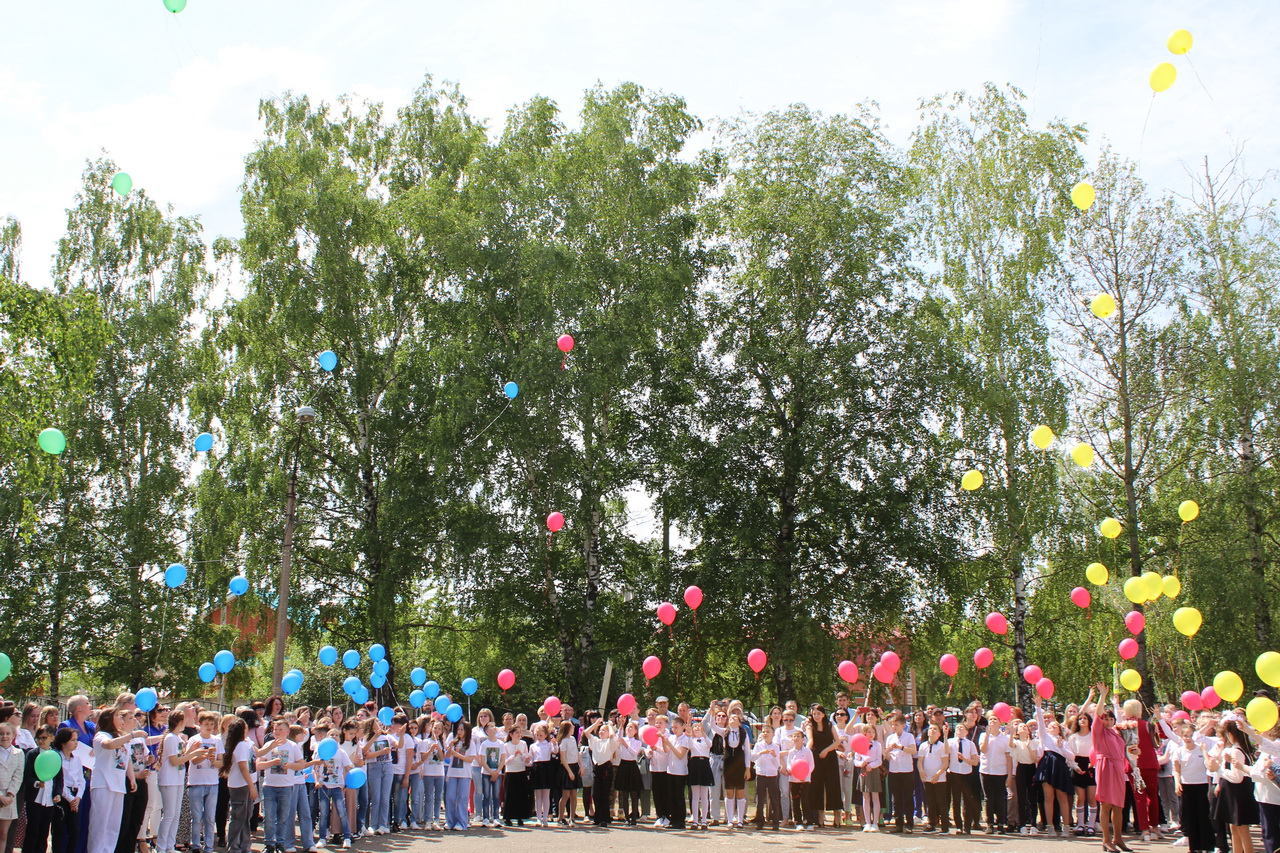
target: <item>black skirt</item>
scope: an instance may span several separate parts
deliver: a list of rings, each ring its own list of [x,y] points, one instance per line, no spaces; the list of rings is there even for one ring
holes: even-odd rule
[[[1094,770],[1087,756],[1077,756],[1075,760],[1076,767],[1072,775],[1072,779],[1074,786],[1079,788],[1096,787],[1096,780]]]
[[[581,768],[580,763],[575,763],[567,767],[562,764],[557,764],[560,781],[557,787],[561,790],[575,790],[582,787]],[[573,771],[572,776],[569,772],[570,767]]]
[[[1048,784],[1057,790],[1070,794],[1074,789],[1071,770],[1068,766],[1066,758],[1062,754],[1051,752],[1045,752],[1038,764],[1035,780],[1040,783]]]
[[[1234,784],[1221,779],[1218,784],[1217,793],[1213,806],[1213,818],[1221,822],[1238,826],[1250,826],[1259,824],[1259,810],[1254,793],[1254,783],[1247,779]]]
[[[643,780],[636,760],[624,760],[618,765],[614,783],[615,790],[622,792],[643,792]]]
[[[709,757],[702,757],[694,756],[689,759],[688,785],[697,786],[714,787],[714,780]]]
[[[723,769],[724,788],[732,790],[738,790],[745,789],[746,762],[743,753],[739,750],[736,756],[731,756],[727,749]]]
[[[549,789],[555,786],[560,764],[550,761],[533,762],[531,774],[532,789]]]

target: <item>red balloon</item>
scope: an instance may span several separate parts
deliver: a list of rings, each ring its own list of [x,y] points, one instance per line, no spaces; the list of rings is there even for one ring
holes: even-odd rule
[[[1182,693],[1180,698],[1183,705],[1188,711],[1198,711],[1203,709],[1204,705],[1202,699],[1201,694],[1193,690],[1187,690]]]
[[[696,610],[703,601],[703,594],[699,587],[695,586],[688,586],[684,593],[684,600],[687,606],[692,610]]]
[[[795,761],[791,764],[790,771],[791,775],[798,781],[802,782],[807,781],[810,773],[810,767],[807,761],[800,759]]]
[[[641,738],[648,746],[653,747],[658,741],[660,736],[656,727],[650,725],[646,725],[640,728],[640,734]]]
[[[875,664],[871,672],[874,678],[884,684],[888,684],[892,682],[895,674],[882,661]]]
[[[983,669],[991,665],[994,659],[994,654],[989,648],[981,647],[974,653],[974,660],[975,666],[979,669]]]
[[[1049,699],[1053,696],[1055,689],[1053,682],[1048,678],[1040,678],[1035,686],[1037,692],[1043,699]]]
[[[764,669],[767,664],[767,656],[765,652],[759,648],[755,648],[750,651],[747,656],[747,662],[752,671],[758,674]]]
[[[676,608],[671,602],[663,602],[657,608],[657,617],[664,625],[671,626],[675,620],[676,616]]]
[[[558,697],[550,696],[546,698],[543,704],[544,709],[549,716],[554,716],[559,713],[562,707],[562,702]]]
[[[497,676],[497,682],[501,690],[509,690],[514,684],[516,680],[514,672],[510,669],[502,669]]]
[[[647,679],[653,679],[661,672],[662,664],[659,658],[651,655],[645,658],[642,664],[642,671]]]
[[[567,353],[573,349],[575,343],[573,337],[567,334],[563,334],[557,338],[557,346],[562,352]]]
[[[548,514],[546,523],[548,528],[552,533],[557,532],[563,528],[565,522],[565,518],[559,511]]]
[[[1118,643],[1118,652],[1120,657],[1125,660],[1131,659],[1137,655],[1139,648],[1137,641],[1132,638],[1126,638]]]
[[[625,693],[618,697],[617,707],[619,712],[624,716],[628,716],[635,711],[637,704],[636,698],[630,693]]]
[[[952,654],[948,653],[941,656],[939,667],[948,677],[954,677],[958,671],[959,663],[957,658]]]
[[[1221,700],[1214,687],[1210,686],[1203,689],[1200,694],[1203,708],[1207,709],[1211,709],[1217,706]]]
[[[996,611],[988,614],[985,621],[986,627],[994,633],[1000,635],[1006,634],[1008,630],[1008,625],[1006,617]]]
[[[850,684],[855,683],[858,679],[858,668],[852,661],[844,660],[838,666],[837,671],[840,678]]]
[[[1185,720],[1191,720],[1190,715],[1186,711],[1182,710],[1177,710],[1172,715],[1172,719],[1176,721]]]
[[[1091,602],[1091,593],[1085,587],[1076,587],[1071,591],[1070,596],[1072,602],[1076,605],[1082,608],[1087,608]]]
[[[1125,625],[1130,632],[1135,635],[1139,634],[1145,629],[1145,616],[1141,613],[1136,611],[1132,611],[1125,615]]]
[[[1009,705],[1003,702],[997,702],[992,707],[992,713],[1003,723],[1008,723],[1012,716],[1011,709]]]
[[[900,658],[894,651],[887,651],[881,656],[881,661],[895,674],[900,670],[901,662]]]
[[[857,754],[865,756],[869,754],[870,746],[870,740],[866,735],[860,734],[855,734],[850,740],[850,746]]]
[[[1023,676],[1027,683],[1035,686],[1044,676],[1041,668],[1034,664],[1026,667],[1023,672]]]

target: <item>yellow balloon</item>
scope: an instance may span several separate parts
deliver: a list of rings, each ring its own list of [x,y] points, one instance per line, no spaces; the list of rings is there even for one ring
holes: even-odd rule
[[[1034,444],[1042,450],[1048,449],[1053,442],[1055,437],[1051,428],[1046,425],[1039,425],[1031,432],[1031,438]]]
[[[1214,676],[1213,685],[1216,692],[1226,702],[1234,702],[1240,698],[1243,693],[1244,687],[1243,682],[1239,675],[1232,671],[1223,671]]]
[[[1173,599],[1177,597],[1181,590],[1181,582],[1175,575],[1165,576],[1162,580],[1163,592],[1168,598]]]
[[[1107,567],[1103,564],[1098,562],[1093,562],[1086,569],[1086,576],[1089,582],[1099,586],[1104,585],[1108,582],[1109,574]]]
[[[1280,687],[1280,653],[1269,651],[1261,654],[1256,660],[1256,671],[1260,679],[1265,683],[1273,687]]]
[[[1246,717],[1251,726],[1261,733],[1266,733],[1275,726],[1280,717],[1280,711],[1275,702],[1265,697],[1255,697],[1246,705]]]
[[[1123,528],[1117,519],[1108,517],[1099,524],[1099,531],[1104,538],[1113,539],[1118,538]]]
[[[974,470],[970,470],[963,475],[961,483],[961,488],[967,491],[972,491],[982,486],[984,482],[984,476],[980,471]]]
[[[1092,313],[1100,319],[1106,319],[1113,315],[1117,309],[1117,304],[1114,298],[1110,295],[1104,292],[1100,292],[1093,297],[1091,301],[1090,306]]]
[[[1190,637],[1195,635],[1201,627],[1203,620],[1202,615],[1198,609],[1191,607],[1183,607],[1176,610],[1173,615],[1173,622],[1176,629],[1184,635]]]
[[[1137,691],[1142,686],[1142,676],[1135,670],[1130,668],[1122,671],[1119,678],[1120,683],[1122,687],[1131,692]]]
[[[1192,34],[1187,29],[1176,29],[1169,37],[1167,41],[1167,46],[1170,52],[1176,55],[1185,55],[1191,49],[1193,42]]]
[[[1134,603],[1142,603],[1146,601],[1145,591],[1143,586],[1142,579],[1138,577],[1131,577],[1125,580],[1123,588],[1124,594],[1128,600]]]
[[[1176,80],[1177,72],[1175,67],[1170,63],[1166,62],[1162,62],[1154,68],[1150,75],[1149,82],[1151,87],[1154,92],[1163,92],[1170,88]]]
[[[1074,205],[1082,211],[1086,211],[1094,204],[1096,197],[1096,193],[1094,187],[1090,184],[1086,182],[1080,182],[1073,187],[1070,193],[1070,197]]]
[[[1193,500],[1187,500],[1180,504],[1177,512],[1184,523],[1193,521],[1199,516],[1200,510],[1198,503]]]
[[[1072,449],[1072,459],[1081,467],[1087,468],[1091,466],[1095,458],[1095,451],[1088,443],[1080,442]]]
[[[1143,587],[1147,600],[1152,601],[1157,600],[1163,594],[1163,579],[1159,574],[1153,571],[1149,571],[1142,574]]]

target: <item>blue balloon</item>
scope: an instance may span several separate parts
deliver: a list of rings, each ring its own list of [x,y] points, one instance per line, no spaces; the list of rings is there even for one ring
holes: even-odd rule
[[[164,577],[166,585],[171,588],[175,588],[181,586],[187,578],[187,570],[185,566],[179,563],[175,563],[168,566],[165,572]]]
[[[224,649],[216,653],[213,661],[214,665],[218,672],[224,674],[229,672],[234,668],[236,660],[234,654],[229,650]]]
[[[421,708],[427,700],[427,698],[423,690],[419,689],[416,689],[411,692],[409,696],[411,705],[416,708]]]
[[[214,439],[211,433],[203,432],[196,437],[194,444],[194,449],[198,452],[206,452],[212,449]]]
[[[351,695],[353,702],[359,705],[363,705],[369,701],[370,695],[368,688],[361,684]]]
[[[379,673],[375,672],[370,675],[370,686],[376,689],[379,689],[385,686],[386,682],[386,676]]]
[[[410,672],[411,681],[416,687],[421,687],[425,684],[427,677],[426,671],[421,667],[416,667]]]
[[[478,683],[476,679],[469,677],[462,681],[461,686],[463,693],[468,696],[474,695],[478,689]]]
[[[347,772],[345,782],[346,787],[354,789],[358,789],[364,786],[367,780],[367,776],[366,771],[360,768],[353,768]]]
[[[215,679],[217,672],[215,665],[211,662],[206,662],[201,664],[198,670],[198,676],[203,683],[210,683]]]
[[[155,708],[158,702],[158,697],[156,691],[151,688],[144,688],[138,691],[135,698],[136,706],[139,711],[148,712]]]
[[[305,677],[305,674],[301,670],[296,668],[292,668],[285,673],[287,675],[291,674],[295,674],[299,677]]]
[[[434,699],[440,695],[440,686],[436,681],[431,680],[426,682],[423,688],[426,698],[430,699]]]
[[[463,708],[459,705],[455,703],[454,704],[450,704],[445,713],[447,719],[452,722],[456,722],[460,721],[463,715]]]
[[[519,390],[519,386],[514,381],[508,381],[503,388],[504,394],[510,399],[514,399],[518,396]]]
[[[229,583],[229,591],[232,595],[241,596],[248,592],[249,584],[247,578],[240,576],[236,576],[231,579]]]
[[[342,686],[345,693],[350,696],[354,694],[362,684],[359,678],[355,676],[349,676],[344,681]]]
[[[390,726],[394,718],[394,712],[392,708],[385,706],[379,709],[377,716],[380,722],[385,726]]]
[[[338,359],[337,354],[330,350],[327,350],[319,354],[318,361],[321,368],[326,371],[332,371],[337,367]]]
[[[331,737],[326,737],[317,744],[317,755],[319,759],[326,761],[332,760],[335,756],[339,747],[337,741]]]
[[[385,647],[381,644],[374,643],[368,650],[368,655],[371,661],[376,662],[383,660],[386,655]]]
[[[281,685],[282,692],[288,695],[293,695],[300,691],[303,683],[303,678],[300,674],[294,673],[290,673],[282,678]]]
[[[443,713],[452,703],[451,698],[447,695],[442,694],[436,698],[435,703],[437,709]]]
[[[332,666],[337,662],[338,658],[337,649],[330,645],[326,645],[319,650],[319,659],[323,666]]]
[[[374,673],[385,676],[389,673],[389,661],[384,658],[375,661],[372,668]]]
[[[354,669],[359,666],[360,660],[360,653],[352,648],[343,653],[342,657],[343,665],[349,669]]]

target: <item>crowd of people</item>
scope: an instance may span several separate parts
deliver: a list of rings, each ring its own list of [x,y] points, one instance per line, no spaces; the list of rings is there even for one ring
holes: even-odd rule
[[[371,702],[348,716],[343,707],[286,709],[280,696],[222,715],[189,702],[142,712],[129,692],[97,710],[84,695],[69,700],[64,720],[55,706],[0,707],[0,852],[53,853],[248,853],[259,827],[266,853],[310,853],[365,837],[412,831],[460,832],[479,827],[647,826],[678,830],[852,827],[867,832],[1098,836],[1105,851],[1128,850],[1126,836],[1186,846],[1191,853],[1253,853],[1251,827],[1260,824],[1266,853],[1280,848],[1280,743],[1275,732],[1256,732],[1239,711],[1203,712],[1195,719],[1171,706],[1150,710],[1134,698],[1120,705],[1101,684],[1080,704],[1047,713],[1038,697],[1030,720],[1017,708],[987,711],[976,701],[954,719],[939,707],[905,712],[853,706],[842,692],[830,713],[823,705],[773,707],[758,724],[737,700],[714,701],[703,713],[660,697],[646,710],[575,713],[569,706],[539,708],[532,725],[526,715],[478,710],[474,720],[447,721],[429,702],[421,709],[379,709]],[[58,751],[62,769],[45,782],[35,770],[44,751]]]

